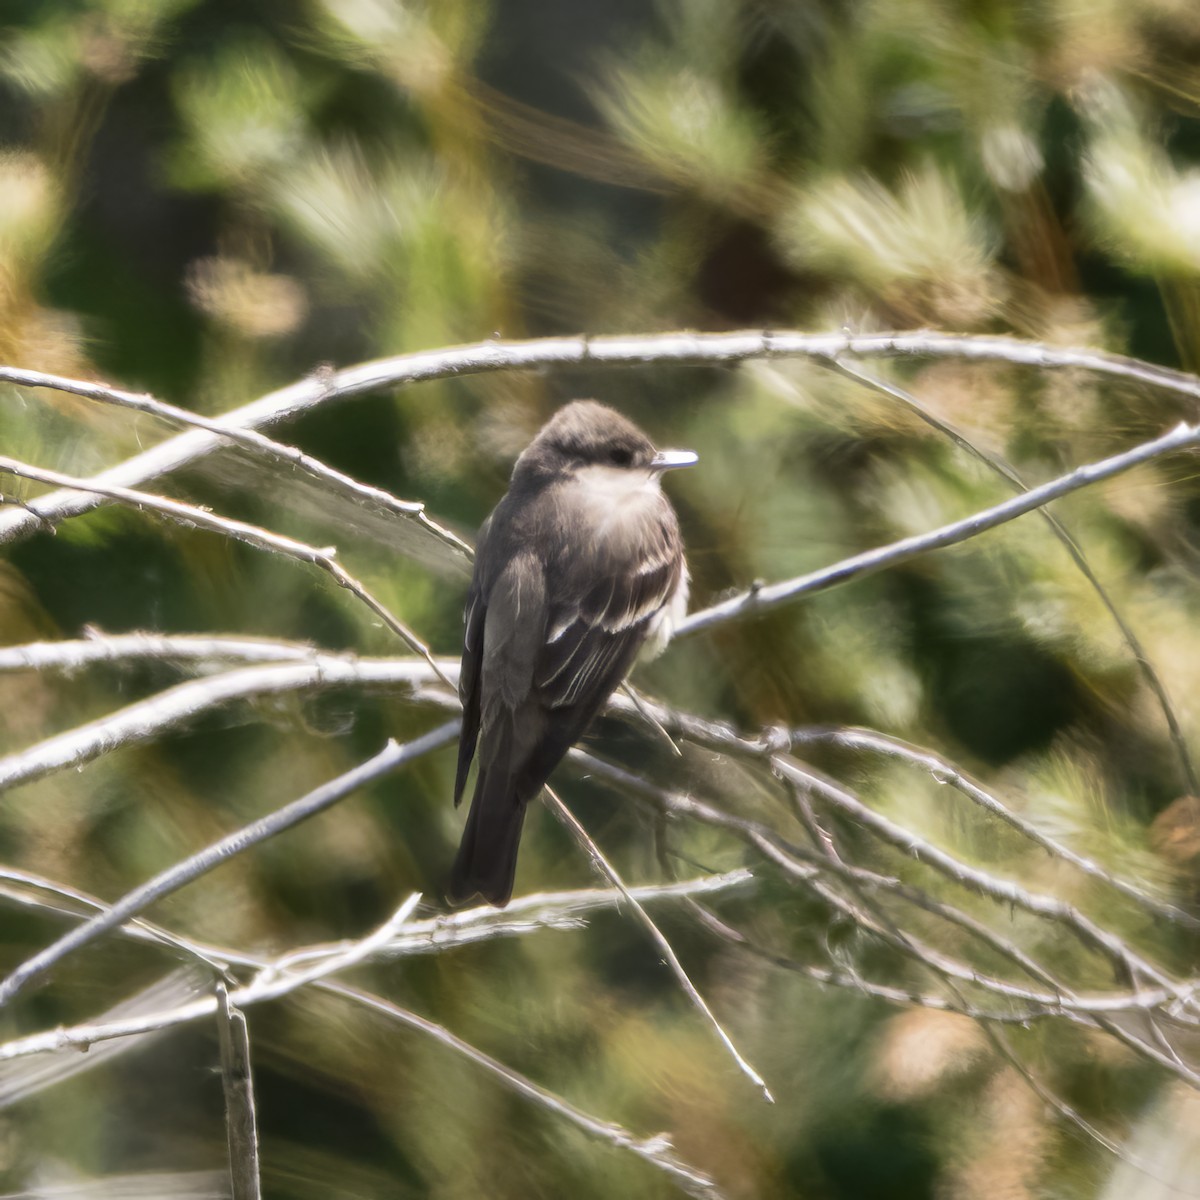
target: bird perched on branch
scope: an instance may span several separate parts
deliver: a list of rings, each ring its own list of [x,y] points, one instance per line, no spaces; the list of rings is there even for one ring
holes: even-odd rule
[[[465,634],[459,687],[463,716],[454,801],[460,803],[472,760],[478,750],[478,776],[460,848],[451,872],[448,896],[455,904],[477,897],[499,907],[510,900],[525,808],[625,676],[642,649],[659,653],[686,612],[688,577],[676,514],[659,486],[664,470],[694,464],[698,456],[688,451],[657,451],[645,434],[621,414],[593,401],[580,399],[561,408],[517,459],[507,493],[481,528],[465,615]]]

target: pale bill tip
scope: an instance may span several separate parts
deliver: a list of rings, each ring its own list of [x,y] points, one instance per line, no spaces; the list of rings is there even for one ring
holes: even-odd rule
[[[657,470],[663,470],[687,467],[693,465],[698,462],[698,456],[695,452],[684,450],[662,450],[657,452],[651,462],[651,468]]]

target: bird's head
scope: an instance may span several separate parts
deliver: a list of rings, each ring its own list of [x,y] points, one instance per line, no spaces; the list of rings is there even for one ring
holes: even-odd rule
[[[691,465],[698,459],[691,451],[657,451],[651,441],[638,427],[617,411],[591,400],[578,400],[565,405],[545,424],[535,439],[519,458],[514,471],[514,480],[521,474],[553,475],[589,467],[656,475],[663,470]]]

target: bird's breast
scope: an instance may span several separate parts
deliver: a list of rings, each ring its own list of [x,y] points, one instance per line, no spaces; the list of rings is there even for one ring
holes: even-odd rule
[[[643,538],[646,524],[661,521],[664,505],[658,477],[642,471],[593,465],[580,470],[570,487],[570,499],[590,537],[606,544],[610,550],[619,550],[623,543],[637,543]]]

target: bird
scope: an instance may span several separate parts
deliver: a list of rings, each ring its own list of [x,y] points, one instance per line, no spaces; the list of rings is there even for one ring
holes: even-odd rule
[[[446,892],[452,905],[478,898],[501,908],[511,899],[525,809],[640,656],[660,653],[687,610],[689,578],[677,516],[660,485],[665,470],[693,465],[699,456],[683,450],[657,451],[647,435],[618,411],[592,400],[575,400],[557,410],[515,462],[507,492],[481,527],[464,615],[464,640],[458,689],[463,711],[454,794],[455,807],[461,803],[473,758],[479,758],[475,789]]]

